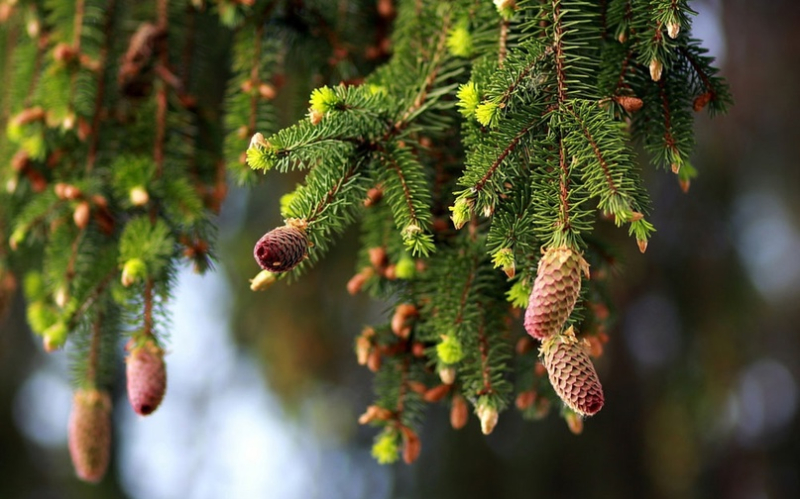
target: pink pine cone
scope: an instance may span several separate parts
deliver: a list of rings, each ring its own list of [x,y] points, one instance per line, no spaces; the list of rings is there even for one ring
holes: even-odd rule
[[[291,225],[279,227],[267,233],[259,239],[254,248],[254,257],[261,268],[276,273],[287,272],[297,266],[306,257],[308,248],[308,240],[304,231]]]
[[[547,370],[550,382],[557,394],[568,407],[581,416],[590,416],[596,414],[603,407],[604,397],[601,384],[588,354],[588,344],[576,338],[571,326],[564,334],[560,334],[549,337],[543,342],[541,349],[543,363]]]
[[[127,389],[130,403],[134,411],[140,415],[149,415],[157,409],[163,399],[166,388],[166,372],[162,349],[157,346],[153,340],[147,340],[143,345],[133,347],[126,361]]]
[[[542,339],[559,333],[571,314],[580,293],[581,285],[581,270],[588,276],[588,264],[579,253],[565,247],[548,249],[539,263],[536,277],[525,315],[524,324],[526,331],[535,338]]]
[[[106,472],[110,457],[111,435],[111,400],[107,392],[94,389],[81,389],[75,392],[73,400],[73,406],[68,425],[68,445],[71,458],[77,475],[81,480],[95,483],[100,481]]]

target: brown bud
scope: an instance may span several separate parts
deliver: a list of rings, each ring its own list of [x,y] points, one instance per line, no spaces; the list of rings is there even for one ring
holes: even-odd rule
[[[92,133],[92,129],[91,124],[87,120],[82,117],[78,117],[78,129],[77,134],[80,141],[85,142]]]
[[[378,0],[377,7],[377,11],[380,16],[387,19],[394,17],[395,11],[393,0]]]
[[[40,121],[44,119],[46,114],[43,108],[36,106],[38,107],[27,108],[22,111],[13,117],[11,120],[14,124],[19,125],[23,125],[37,121]]]
[[[373,247],[368,249],[368,253],[370,262],[373,267],[378,270],[382,269],[387,265],[388,259],[385,248],[381,247]]]
[[[411,304],[403,303],[398,305],[392,318],[391,323],[391,330],[397,335],[401,337],[407,337],[410,330],[406,322],[411,318],[417,316],[417,310],[415,306]]]
[[[244,93],[250,93],[253,89],[254,88],[252,80],[248,79],[243,82],[240,86],[240,90]]]
[[[273,100],[276,96],[276,92],[275,88],[271,85],[266,83],[261,83],[258,88],[259,94],[263,99],[269,100]]]
[[[678,162],[674,162],[672,163],[671,164],[671,170],[673,174],[677,174],[679,173],[681,168],[681,164]]]
[[[373,206],[381,200],[383,196],[383,190],[378,187],[374,187],[368,190],[366,198],[363,203],[365,207],[369,207]]]
[[[162,349],[155,344],[154,340],[149,339],[141,345],[133,348],[126,359],[127,390],[130,403],[134,411],[140,415],[149,415],[157,409],[163,399],[166,389],[166,369],[163,357],[164,353]]]
[[[391,280],[396,280],[397,278],[397,268],[395,264],[389,264],[384,270],[383,274],[386,279]]]
[[[82,194],[81,190],[75,186],[70,184],[67,184],[64,189],[64,198],[68,200],[74,200],[80,198]]]
[[[362,335],[356,338],[356,349],[357,361],[359,365],[366,365],[372,348],[372,344],[369,339]]]
[[[469,415],[468,406],[464,397],[459,394],[454,394],[452,398],[450,416],[450,421],[452,428],[457,430],[463,428],[467,424]]]
[[[434,403],[439,401],[451,390],[451,385],[447,384],[441,384],[429,389],[424,393],[422,398],[426,402],[430,403]]]
[[[14,155],[11,160],[11,166],[14,171],[18,172],[22,172],[29,168],[31,164],[30,156],[23,150],[18,150]]]
[[[376,347],[370,351],[366,365],[371,372],[376,372],[380,369],[382,361],[381,359],[381,355],[378,349]]]
[[[712,99],[713,95],[711,92],[706,92],[694,98],[693,105],[693,111],[697,112],[701,111]]]
[[[392,412],[389,410],[384,408],[377,405],[370,405],[362,415],[358,419],[359,424],[367,424],[373,421],[386,421],[392,417]]]
[[[408,381],[407,385],[410,390],[418,394],[423,395],[428,389],[424,383],[418,381],[412,380]]]
[[[77,55],[77,51],[72,47],[66,43],[61,42],[53,50],[53,56],[55,60],[61,62],[66,63],[70,61]]]
[[[420,358],[425,356],[425,347],[423,343],[419,342],[413,342],[412,347],[412,355],[416,357]]]
[[[107,392],[94,389],[80,389],[74,393],[72,411],[70,416],[68,428],[68,443],[70,454],[77,476],[82,480],[95,483],[101,480],[107,469],[110,457],[111,437],[111,399]]]
[[[360,292],[362,288],[365,283],[374,273],[373,269],[369,267],[365,267],[362,271],[354,275],[348,282],[346,286],[347,290],[350,295],[354,295]]]
[[[637,239],[637,244],[639,249],[641,253],[645,253],[647,249],[648,245],[648,241],[645,239]]]
[[[683,193],[688,193],[689,189],[690,189],[691,181],[688,179],[680,179],[679,182],[680,187]]]
[[[635,112],[639,110],[643,107],[643,100],[637,97],[633,96],[615,96],[614,100],[624,108],[627,112],[631,113]]]
[[[533,342],[530,337],[525,336],[520,338],[517,342],[515,346],[515,350],[518,355],[522,355],[530,351],[533,347]]]
[[[88,225],[90,220],[91,210],[89,203],[86,201],[81,201],[76,207],[73,213],[73,220],[76,226],[81,230],[85,229]]]
[[[421,451],[421,441],[415,432],[406,427],[402,427],[401,430],[403,445],[402,453],[403,459],[406,464],[411,464],[418,458]]]
[[[532,406],[535,402],[537,397],[537,392],[533,390],[528,390],[519,393],[515,400],[515,404],[517,408],[521,411],[527,409]]]

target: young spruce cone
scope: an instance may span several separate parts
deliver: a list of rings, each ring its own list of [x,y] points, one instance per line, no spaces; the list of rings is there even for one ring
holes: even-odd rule
[[[144,344],[134,347],[126,359],[127,390],[130,403],[134,411],[140,415],[149,415],[157,409],[163,399],[166,388],[166,371],[163,357],[164,353],[162,349],[158,347],[152,339],[148,339]]]
[[[530,296],[524,322],[525,328],[530,335],[538,339],[543,339],[556,334],[560,332],[570,315],[579,296],[581,285],[581,269],[585,272],[588,278],[588,264],[577,252],[565,247],[548,249],[539,262],[537,274]]]
[[[291,270],[299,264],[306,256],[308,248],[308,240],[303,230],[291,225],[277,227],[260,238],[254,247],[254,256],[261,268],[276,273],[286,272]]]
[[[72,412],[70,416],[68,430],[68,445],[71,457],[77,476],[82,480],[89,482],[99,482],[105,473],[109,462],[111,438],[111,401],[107,392],[94,389],[80,389],[74,393]]]
[[[564,334],[548,337],[543,343],[540,351],[543,358],[543,363],[547,370],[551,384],[558,395],[568,407],[581,416],[590,416],[596,414],[602,407],[604,403],[604,397],[601,384],[588,354],[588,346],[585,341],[578,340],[575,335],[572,326]]]

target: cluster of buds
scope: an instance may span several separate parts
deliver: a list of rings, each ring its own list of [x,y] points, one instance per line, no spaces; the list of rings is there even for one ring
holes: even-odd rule
[[[84,193],[77,187],[73,185],[59,182],[54,185],[54,192],[59,199],[75,203],[75,207],[73,211],[73,223],[81,230],[85,229],[93,218],[103,232],[109,234],[113,232],[114,226],[114,219],[108,206],[108,202],[106,198],[100,194],[88,195]]]

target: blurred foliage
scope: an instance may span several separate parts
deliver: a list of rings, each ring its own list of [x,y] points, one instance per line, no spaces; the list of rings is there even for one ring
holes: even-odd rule
[[[784,257],[793,234],[764,231],[756,246],[741,243],[749,215],[755,228],[769,228],[777,212],[765,209],[771,201],[782,207],[794,236],[800,231],[800,173],[796,167],[800,128],[797,124],[800,94],[793,89],[800,74],[800,40],[796,29],[800,16],[800,4],[786,0],[765,3],[749,1],[718,3],[728,56],[722,71],[734,90],[737,106],[710,126],[702,118],[697,121],[698,145],[693,162],[703,170],[686,196],[673,183],[646,179],[657,209],[652,220],[659,228],[644,258],[629,247],[619,258],[621,273],[614,291],[617,323],[598,369],[606,386],[607,405],[578,438],[571,435],[561,419],[552,416],[540,425],[529,425],[511,414],[491,437],[482,436],[475,418],[460,432],[451,431],[441,408],[421,433],[426,447],[414,467],[397,466],[390,496],[400,498],[674,498],[800,497],[800,424],[796,413],[800,372],[799,306],[800,286],[795,280],[781,287],[758,287],[759,271],[796,275],[796,253]],[[248,291],[246,278],[253,274],[252,235],[278,224],[278,194],[291,188],[297,180],[283,176],[284,183],[258,187],[251,195],[232,194],[243,207],[243,221],[221,218],[235,228],[223,234],[220,270],[230,279],[232,289],[231,328],[238,342],[259,358],[270,387],[299,415],[304,411],[303,401],[318,394],[318,387],[364,384],[336,399],[360,412],[369,400],[367,382],[352,353],[352,338],[362,325],[389,312],[343,293],[354,264],[349,233],[316,269],[291,287],[282,282],[263,294]],[[42,356],[24,326],[24,305],[18,296],[0,327],[0,498],[100,498],[125,497],[112,472],[100,488],[84,486],[72,478],[66,448],[42,447],[22,436],[12,415],[20,385],[42,365]],[[361,430],[344,444],[354,452],[369,447],[371,436]],[[775,371],[763,367],[784,366],[793,383],[773,384]],[[775,416],[792,404],[786,420]]]

